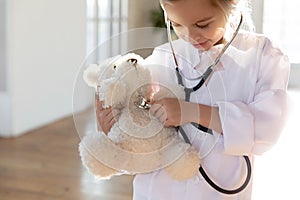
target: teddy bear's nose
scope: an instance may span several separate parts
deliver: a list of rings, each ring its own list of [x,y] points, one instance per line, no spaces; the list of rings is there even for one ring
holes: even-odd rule
[[[137,59],[132,58],[130,59],[129,59],[126,61],[133,65],[135,66],[137,62]]]

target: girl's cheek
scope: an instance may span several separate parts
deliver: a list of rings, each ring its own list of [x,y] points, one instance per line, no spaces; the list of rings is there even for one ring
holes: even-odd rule
[[[212,38],[222,38],[224,36],[225,32],[225,28],[221,27],[217,28],[216,28],[214,32],[212,34]]]

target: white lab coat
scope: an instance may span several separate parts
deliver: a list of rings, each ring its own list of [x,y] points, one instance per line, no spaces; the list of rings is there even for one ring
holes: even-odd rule
[[[253,163],[253,156],[263,153],[271,148],[277,140],[284,126],[287,113],[287,86],[290,67],[287,57],[265,37],[261,35],[246,33],[239,33],[233,43],[221,58],[217,68],[207,84],[191,95],[191,101],[209,105],[218,106],[223,131],[223,135],[214,132],[213,136],[201,132],[189,125],[183,125],[192,143],[199,150],[199,156],[202,160],[202,165],[211,178],[219,185],[228,189],[238,188],[244,181],[246,173],[245,163],[242,155],[248,155]],[[252,181],[244,191],[235,195],[224,195],[211,188],[199,173],[194,177],[186,181],[179,182],[171,179],[164,170],[159,170],[152,173],[137,175],[134,180],[134,200],[238,200],[246,200],[251,199]],[[173,43],[180,69],[185,77],[196,77],[205,71],[211,61],[207,61],[211,57],[215,58],[223,45],[218,45],[207,51],[199,51],[189,44],[180,39]],[[153,53],[147,60],[150,63],[161,64],[160,68],[152,69],[155,79],[165,85],[177,84],[174,63],[168,43],[156,48]],[[198,81],[185,80],[186,86],[190,87],[195,85]]]

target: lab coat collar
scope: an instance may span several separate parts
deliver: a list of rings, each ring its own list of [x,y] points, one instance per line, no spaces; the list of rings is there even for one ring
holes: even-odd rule
[[[173,42],[176,56],[179,62],[179,66],[180,71],[184,71],[185,74],[191,74],[192,77],[196,77],[204,73],[208,67],[212,64],[222,50],[225,44],[220,44],[216,45],[205,51],[196,49],[193,45],[181,39],[179,39]],[[233,60],[238,59],[235,57],[239,57],[240,53],[242,56],[242,51],[236,48],[233,42],[228,48],[220,59],[218,64],[215,69],[215,71],[221,71],[226,70],[227,67],[230,67],[229,63]],[[173,58],[172,60],[171,62],[173,62]]]
[[[212,47],[208,50],[197,50],[198,54],[198,62],[195,66],[194,69],[198,70],[203,73],[211,64],[215,61],[219,54],[222,50],[224,46],[224,44],[219,44]],[[225,55],[223,55],[220,60],[218,64],[216,66],[214,71],[217,71],[224,70],[224,68],[222,62],[222,57]],[[226,55],[226,52],[225,53]]]

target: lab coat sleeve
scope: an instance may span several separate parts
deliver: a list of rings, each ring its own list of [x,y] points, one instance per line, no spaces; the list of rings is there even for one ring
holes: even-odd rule
[[[244,103],[240,101],[232,102],[218,102],[220,118],[223,130],[224,145],[225,153],[232,155],[238,155],[261,154],[270,149],[277,141],[284,127],[288,112],[288,96],[286,91],[290,69],[290,65],[286,56],[278,49],[274,47],[270,41],[267,38],[262,49],[260,59],[257,63],[258,67],[258,72],[257,79],[253,101],[249,103]]]

